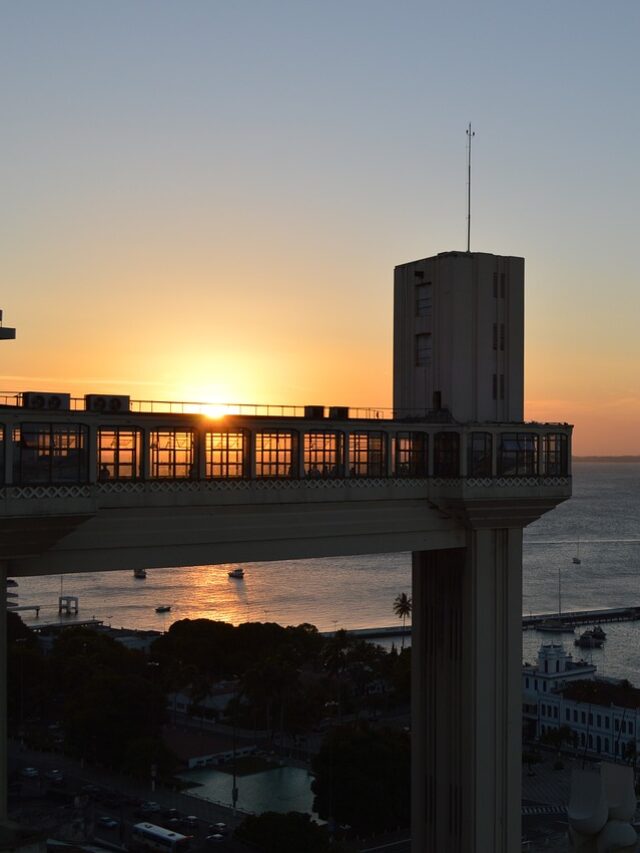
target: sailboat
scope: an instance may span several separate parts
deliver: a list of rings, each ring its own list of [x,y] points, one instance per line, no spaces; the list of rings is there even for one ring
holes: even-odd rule
[[[580,542],[578,539],[577,543],[577,547],[576,554],[571,561],[575,564],[581,564],[581,560],[579,556],[580,546]]]
[[[562,620],[561,611],[561,569],[559,565],[558,570],[558,616],[543,620],[535,626],[536,630],[543,632],[554,633],[574,633],[575,629],[572,623]]]

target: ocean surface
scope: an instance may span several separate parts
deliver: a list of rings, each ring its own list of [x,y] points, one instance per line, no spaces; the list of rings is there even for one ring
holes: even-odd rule
[[[230,579],[227,572],[237,564],[148,570],[146,580],[136,580],[131,571],[91,572],[73,575],[18,579],[19,604],[41,604],[39,620],[30,614],[22,614],[28,624],[56,621],[59,593],[79,596],[79,619],[96,618],[115,627],[166,630],[176,619],[205,617],[238,623],[246,621],[274,621],[283,624],[313,623],[321,630],[398,624],[392,610],[393,599],[401,592],[410,593],[410,554],[404,553],[350,557],[246,564],[244,581]],[[640,463],[574,462],[574,497],[525,530],[523,568],[523,613],[558,611],[558,573],[560,577],[562,610],[640,605]],[[608,637],[603,649],[574,655],[592,657],[600,672],[640,683],[640,622],[605,625]],[[533,631],[523,632],[523,659],[531,661],[545,636]],[[161,604],[171,604],[171,612],[157,615],[154,608]],[[573,645],[573,637],[564,634],[564,643]],[[579,549],[580,565],[571,562]]]

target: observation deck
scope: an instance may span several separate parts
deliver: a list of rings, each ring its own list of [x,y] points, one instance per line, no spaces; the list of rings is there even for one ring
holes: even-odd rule
[[[12,575],[22,575],[417,550],[464,546],[467,527],[523,526],[571,495],[571,426],[564,424],[518,423],[457,423],[445,412],[397,412],[320,407],[232,407],[212,418],[208,404],[131,401],[126,397],[39,395],[25,393],[0,397],[0,554]]]

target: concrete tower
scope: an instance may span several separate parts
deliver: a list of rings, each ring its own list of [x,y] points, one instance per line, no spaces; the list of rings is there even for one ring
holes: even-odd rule
[[[521,421],[523,417],[524,334],[524,259],[515,257],[502,257],[484,253],[446,252],[436,256],[398,266],[395,271],[394,296],[394,406],[397,416],[413,411],[447,409],[459,422],[506,422]]]
[[[464,495],[456,501],[455,515],[466,527],[466,547],[413,552],[413,651],[412,836],[414,853],[441,850],[450,853],[509,853],[520,848],[521,701],[520,696],[521,639],[522,526],[532,520],[519,511],[518,497],[513,494],[492,500],[490,517],[476,513]],[[396,267],[394,315],[394,416],[449,420],[475,425],[523,422],[524,260],[481,253],[449,252]],[[467,454],[462,447],[460,473],[464,476]],[[455,488],[454,480],[443,485]]]

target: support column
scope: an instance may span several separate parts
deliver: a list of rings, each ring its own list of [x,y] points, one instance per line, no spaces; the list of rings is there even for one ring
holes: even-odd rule
[[[7,809],[8,791],[8,755],[7,732],[7,680],[8,676],[7,653],[6,585],[7,577],[7,565],[5,561],[0,561],[0,827],[6,824],[8,815]]]
[[[522,533],[521,529],[469,529],[466,548],[413,553],[412,658],[412,850],[416,853],[441,850],[450,853],[510,853],[520,847],[521,779],[521,637]]]

